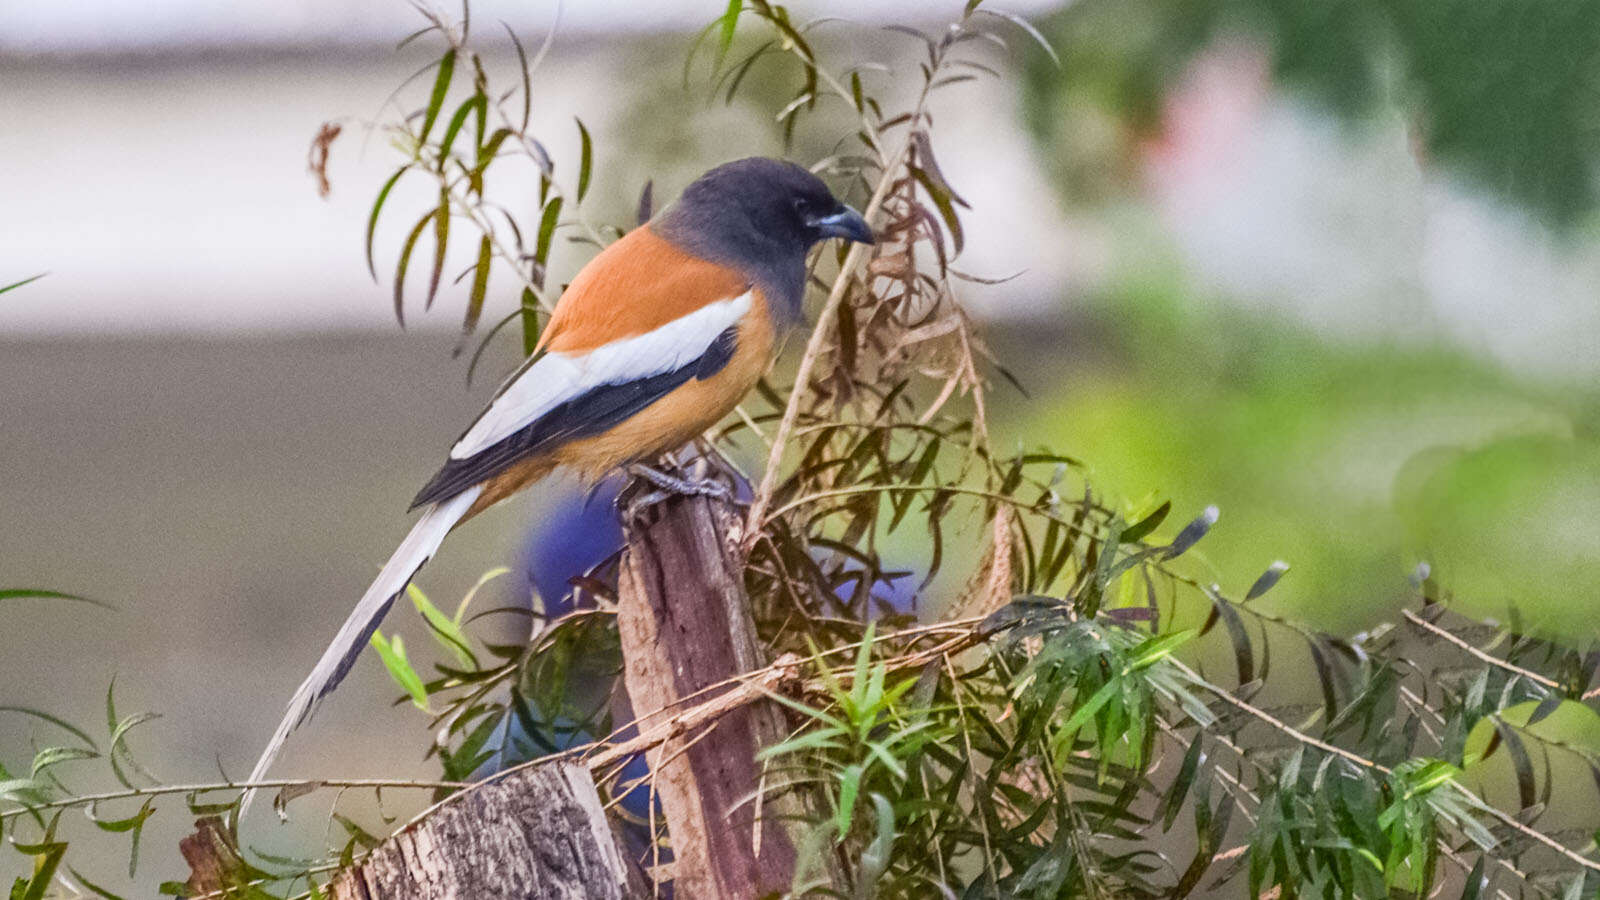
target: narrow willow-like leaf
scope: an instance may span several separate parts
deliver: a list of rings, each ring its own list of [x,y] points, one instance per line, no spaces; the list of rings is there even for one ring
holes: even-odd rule
[[[1163,833],[1170,830],[1193,783],[1199,767],[1205,760],[1203,735],[1197,734],[1186,752],[1178,773],[1164,798],[1159,813],[1161,820]]]
[[[398,323],[404,328],[403,297],[405,279],[413,250],[422,232],[435,219],[435,210],[430,210],[421,217],[408,234],[403,243],[397,263],[394,287],[394,307]]]
[[[1033,25],[1024,18],[1016,14],[1001,10],[987,9],[977,9],[976,12],[993,16],[1006,20],[1021,29],[1045,51],[1057,68],[1061,67],[1061,61],[1054,48],[1046,37]]]
[[[457,51],[452,47],[444,53],[439,62],[438,71],[435,79],[419,136],[419,140],[425,142],[439,114],[450,85],[456,60]]]
[[[425,310],[430,308],[436,296],[442,275],[446,251],[447,251],[452,202],[447,188],[441,187],[439,197],[439,203],[434,212],[433,226],[435,242],[435,253],[425,303]]]
[[[443,171],[444,165],[451,152],[455,140],[469,115],[476,111],[478,118],[478,126],[481,130],[483,122],[487,115],[487,97],[481,92],[476,92],[461,104],[451,118],[439,142],[437,167],[439,171]]]
[[[490,271],[492,264],[492,244],[490,236],[486,234],[480,238],[476,265],[463,324],[462,338],[454,351],[458,355],[463,350],[465,339],[473,333],[479,322],[485,302]]]
[[[1493,719],[1495,729],[1511,757],[1518,786],[1520,809],[1527,809],[1535,804],[1537,796],[1535,776],[1531,758],[1522,737],[1515,728],[1496,715]]]
[[[591,181],[593,162],[593,153],[592,140],[588,130],[580,118],[575,117],[575,121],[580,132],[580,162],[576,193],[576,199],[578,203],[582,203],[586,196]]]
[[[743,0],[729,0],[725,11],[718,21],[718,65],[731,47],[737,28],[738,19],[742,10]]]
[[[8,600],[23,599],[65,600],[83,603],[114,611],[116,607],[108,603],[81,596],[51,590],[18,588],[16,589],[0,589],[0,601]]]
[[[913,166],[910,171],[932,200],[951,236],[954,255],[960,255],[964,246],[964,234],[959,217],[955,210],[952,196],[946,189],[935,183],[925,170]]]
[[[550,249],[555,231],[558,224],[563,202],[562,198],[558,196],[552,200],[545,208],[541,219],[536,241],[534,257],[537,263],[542,267],[547,264]]]
[[[531,118],[531,71],[525,49],[515,31],[507,23],[501,22],[511,40],[518,58],[522,90],[522,105],[521,130],[526,132]]]
[[[1200,632],[1203,636],[1212,628],[1219,619],[1225,624],[1234,652],[1239,681],[1242,686],[1255,680],[1252,644],[1239,613],[1228,601],[1219,596],[1212,596],[1212,610]]]
[[[369,214],[365,238],[365,256],[371,277],[377,281],[373,249],[375,232],[381,211],[385,202],[394,186],[411,167],[409,163],[398,168],[381,187]]]
[[[537,298],[529,288],[524,287],[521,294],[521,304],[520,313],[522,324],[522,338],[523,356],[532,357],[537,349],[540,332]]]
[[[86,732],[63,719],[47,712],[27,707],[8,705],[0,707],[0,713],[7,712],[17,713],[46,722],[68,732],[92,749],[98,750],[98,745]]]
[[[423,681],[407,658],[403,638],[397,634],[392,640],[384,638],[381,632],[374,631],[370,641],[393,680],[407,693],[415,706],[420,710],[429,711],[429,695]]]
[[[1162,524],[1171,511],[1172,506],[1170,500],[1164,502],[1156,509],[1139,521],[1130,526],[1122,533],[1121,540],[1125,543],[1137,543],[1150,534]]]
[[[3,294],[14,289],[18,288],[45,277],[46,273],[40,273],[40,274],[0,287],[0,294]]]

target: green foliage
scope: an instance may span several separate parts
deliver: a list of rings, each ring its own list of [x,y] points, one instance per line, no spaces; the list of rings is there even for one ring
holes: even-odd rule
[[[1127,174],[1123,167],[1131,142],[1154,132],[1165,95],[1178,85],[1194,55],[1212,44],[1241,36],[1263,43],[1277,78],[1355,124],[1395,104],[1413,125],[1421,150],[1555,225],[1574,226],[1595,211],[1600,138],[1593,115],[1600,64],[1600,4],[1559,0],[1443,0],[1403,3],[1380,0],[1330,0],[1318,3],[1259,0],[1090,0],[1069,5],[1043,27],[1063,47],[1060,71],[1035,62],[1027,72],[1030,124],[1055,152],[1070,195],[1079,200],[1116,190]]]

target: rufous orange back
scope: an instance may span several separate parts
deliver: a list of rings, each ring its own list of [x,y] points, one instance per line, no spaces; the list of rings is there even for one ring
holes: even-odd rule
[[[734,269],[692,256],[652,232],[648,225],[636,228],[605,249],[580,271],[560,298],[540,340],[539,348],[562,353],[582,353],[616,340],[646,333],[709,304],[738,296],[751,288],[751,281]]]

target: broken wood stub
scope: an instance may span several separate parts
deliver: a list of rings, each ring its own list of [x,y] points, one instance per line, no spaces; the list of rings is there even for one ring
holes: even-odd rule
[[[428,814],[389,838],[359,863],[339,873],[330,887],[334,900],[577,900],[583,898],[630,899],[650,896],[636,870],[625,861],[603,811],[592,778],[583,764],[558,758],[453,795]]]
[[[618,618],[626,687],[641,731],[686,706],[679,701],[706,702],[718,693],[704,690],[765,666],[768,661],[752,619],[741,573],[728,538],[729,507],[707,498],[672,496],[625,523],[628,546],[620,572]],[[742,900],[789,889],[795,869],[795,843],[789,831],[799,804],[791,797],[757,797],[763,788],[757,751],[784,738],[784,723],[776,705],[763,702],[740,707],[712,722],[676,735],[646,754],[673,847],[675,896],[692,900]]]

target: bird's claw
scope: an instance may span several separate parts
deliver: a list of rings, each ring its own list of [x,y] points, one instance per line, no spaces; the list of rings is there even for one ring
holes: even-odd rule
[[[627,512],[632,515],[675,496],[702,496],[726,502],[732,500],[732,492],[726,484],[712,478],[682,478],[642,464],[633,464],[628,467],[629,474],[651,485],[655,489],[629,499],[626,503]]]

